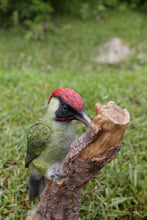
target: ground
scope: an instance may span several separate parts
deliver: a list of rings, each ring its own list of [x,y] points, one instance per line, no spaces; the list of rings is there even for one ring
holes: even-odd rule
[[[44,111],[47,105],[48,98],[52,91],[59,87],[68,87],[74,89],[83,97],[87,114],[92,118],[95,114],[95,103],[99,102],[104,104],[111,100],[121,107],[126,108],[130,112],[131,120],[124,137],[125,143],[117,157],[109,164],[105,167],[99,177],[91,181],[84,191],[84,195],[82,200],[80,216],[82,220],[101,219],[144,219],[147,217],[146,200],[146,194],[147,186],[145,182],[146,162],[147,161],[145,147],[147,146],[146,131],[147,123],[146,119],[147,99],[147,46],[146,42],[147,36],[147,29],[145,23],[146,19],[145,15],[135,12],[130,11],[120,12],[119,11],[106,14],[103,19],[99,20],[95,18],[85,21],[69,17],[63,17],[54,19],[51,31],[47,33],[43,41],[28,40],[23,29],[16,29],[0,30],[0,108],[0,143],[1,147],[0,160],[0,195],[1,199],[0,210],[0,219],[13,220],[17,220],[24,219],[27,211],[34,207],[37,202],[33,203],[28,201],[28,176],[29,172],[24,166],[26,151],[26,133],[28,128]],[[98,47],[113,37],[120,37],[137,52],[135,57],[127,60],[128,61],[115,66],[95,64],[95,59],[98,52]],[[85,132],[85,127],[78,122],[78,136]]]

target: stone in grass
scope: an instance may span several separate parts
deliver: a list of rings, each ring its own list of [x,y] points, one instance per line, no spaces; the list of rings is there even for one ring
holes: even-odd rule
[[[132,56],[134,53],[134,51],[130,48],[129,43],[123,43],[121,39],[117,37],[115,37],[110,40],[110,41],[105,43],[104,45],[99,47],[98,50],[99,50],[99,54],[96,59],[96,63],[105,64],[112,64],[110,65],[121,63],[119,62],[124,61],[128,59],[128,57]]]

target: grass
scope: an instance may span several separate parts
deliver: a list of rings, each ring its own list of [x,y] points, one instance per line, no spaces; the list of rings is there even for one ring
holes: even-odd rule
[[[145,179],[147,167],[146,162],[147,159],[146,154],[147,140],[146,133],[147,122],[146,118],[147,114],[147,46],[146,42],[147,36],[147,29],[145,25],[145,16],[136,12],[126,11],[124,17],[124,12],[114,12],[107,15],[102,21],[92,20],[82,21],[75,18],[65,17],[54,19],[54,29],[46,35],[44,41],[28,41],[25,37],[24,31],[18,29],[0,30],[0,108],[0,176],[0,219],[11,220],[17,220],[25,219],[26,212],[35,206],[35,203],[28,201],[28,192],[27,188],[29,171],[24,168],[25,155],[26,151],[26,133],[28,128],[41,114],[46,107],[49,95],[55,89],[59,87],[67,87],[75,89],[83,97],[87,114],[92,118],[95,114],[95,103],[98,102],[104,104],[111,100],[123,108],[126,108],[130,112],[131,120],[124,137],[125,143],[116,158],[103,169],[103,173],[97,178],[91,181],[88,186],[84,190],[84,195],[82,200],[80,216],[82,220],[113,219],[147,219],[147,210],[146,206],[147,198],[147,186]],[[128,43],[137,51],[134,58],[118,66],[98,65],[94,61],[98,52],[97,47],[114,36],[121,37],[124,41]],[[85,126],[78,124],[78,135],[81,135],[85,130]]]

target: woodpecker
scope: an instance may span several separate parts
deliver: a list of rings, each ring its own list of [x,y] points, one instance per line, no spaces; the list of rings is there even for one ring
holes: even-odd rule
[[[66,88],[58,88],[50,95],[47,108],[44,114],[36,121],[32,125],[28,130],[27,137],[27,152],[25,164],[26,169],[31,164],[31,171],[29,181],[29,199],[34,200],[42,191],[46,183],[46,179],[50,179],[54,178],[57,179],[62,176],[58,165],[62,162],[66,155],[69,149],[70,145],[73,141],[75,137],[75,123],[73,123],[73,120],[77,120],[82,122],[88,127],[91,121],[85,112],[84,107],[83,101],[81,97],[77,92],[72,89]]]

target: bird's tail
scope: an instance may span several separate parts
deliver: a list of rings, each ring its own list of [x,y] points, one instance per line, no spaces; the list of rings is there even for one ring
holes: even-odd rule
[[[35,173],[31,173],[29,180],[29,200],[31,200],[31,201],[35,199],[38,195],[40,195],[44,188],[46,184],[46,178],[42,175],[39,173],[33,174]]]

